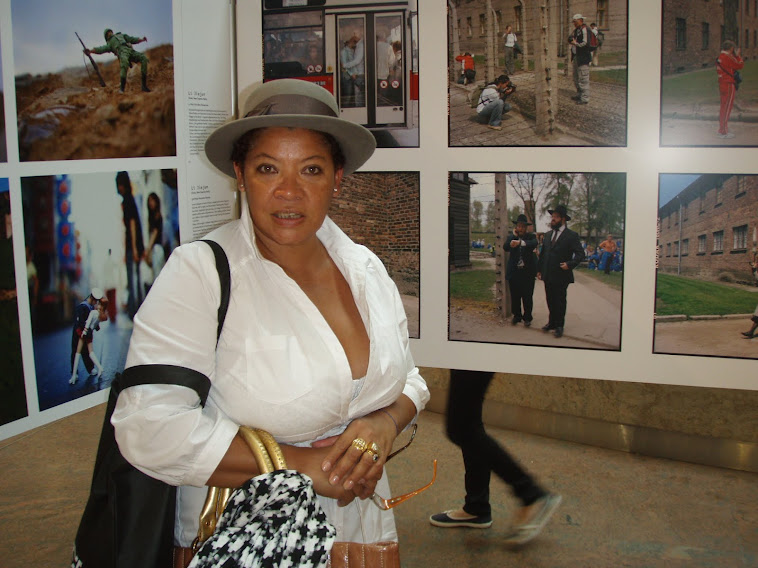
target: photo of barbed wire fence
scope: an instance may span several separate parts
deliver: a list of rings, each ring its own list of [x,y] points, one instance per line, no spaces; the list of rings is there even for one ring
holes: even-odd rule
[[[627,49],[628,9],[626,0],[561,0],[546,6],[515,0],[451,0],[448,4],[448,54],[449,146],[626,146],[627,140]],[[498,82],[504,75],[509,79],[508,87]],[[501,106],[502,111],[491,112],[494,106]],[[499,96],[503,103],[492,102]]]

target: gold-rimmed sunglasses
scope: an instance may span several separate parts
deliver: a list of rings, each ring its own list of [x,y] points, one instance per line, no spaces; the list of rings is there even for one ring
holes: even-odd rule
[[[371,501],[378,507],[383,510],[388,510],[393,508],[424,491],[433,485],[436,479],[437,471],[437,460],[433,460],[433,476],[431,481],[423,487],[402,495],[386,499],[375,493],[371,495]],[[414,439],[418,428],[418,424],[414,424],[409,441],[397,450],[391,453],[386,460],[387,462],[395,456],[410,446]]]

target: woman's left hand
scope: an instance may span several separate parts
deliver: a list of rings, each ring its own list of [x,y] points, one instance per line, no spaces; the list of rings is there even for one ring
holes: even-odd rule
[[[372,495],[377,482],[382,476],[384,464],[396,437],[396,428],[389,418],[378,411],[352,421],[340,436],[319,441],[311,444],[316,447],[332,446],[322,465],[322,470],[329,475],[329,484],[334,485],[341,484],[345,490],[352,490],[359,498],[364,499]],[[374,443],[379,449],[378,458],[375,462],[371,451],[359,450],[353,442],[359,439],[363,440],[370,448]]]

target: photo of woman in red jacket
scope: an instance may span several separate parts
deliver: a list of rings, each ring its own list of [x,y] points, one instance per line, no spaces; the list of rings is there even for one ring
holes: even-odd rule
[[[735,137],[735,134],[728,131],[728,122],[733,107],[738,85],[738,71],[743,68],[744,63],[740,54],[740,50],[732,40],[726,40],[723,44],[721,52],[717,60],[717,69],[720,97],[720,108],[718,137],[724,139],[730,139]]]

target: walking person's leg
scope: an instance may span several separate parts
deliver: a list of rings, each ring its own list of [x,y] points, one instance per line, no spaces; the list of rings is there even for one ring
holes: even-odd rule
[[[546,492],[531,477],[485,430],[482,419],[482,410],[485,394],[495,373],[477,371],[451,370],[451,376],[446,419],[447,433],[451,441],[462,449],[465,471],[465,503],[462,509],[447,511],[430,516],[430,521],[434,526],[488,528],[491,524],[491,508],[489,500],[490,471],[494,471],[511,489],[522,505],[516,513],[514,525],[505,541],[514,544],[524,544],[537,536],[561,501],[560,496]]]
[[[485,528],[491,525],[491,509],[489,501],[490,468],[487,457],[482,450],[479,434],[483,431],[482,410],[485,393],[494,373],[452,369],[451,373],[446,416],[446,432],[449,439],[461,448],[465,470],[464,483],[466,493],[464,506],[460,510],[448,511],[432,516],[429,521],[436,526],[464,526]]]

